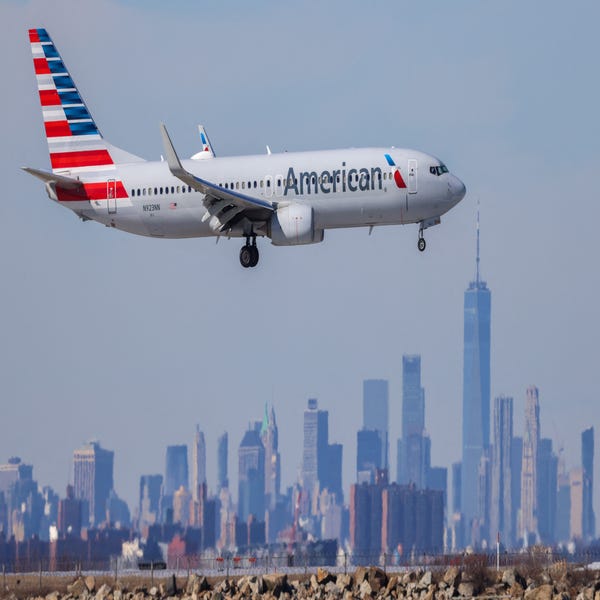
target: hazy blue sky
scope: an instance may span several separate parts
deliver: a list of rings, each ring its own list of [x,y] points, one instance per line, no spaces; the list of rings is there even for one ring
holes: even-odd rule
[[[34,464],[36,478],[63,493],[72,471],[72,450],[93,437],[115,452],[116,491],[133,502],[141,473],[163,472],[165,445],[192,441],[195,422],[207,433],[209,484],[214,487],[217,437],[224,429],[230,432],[230,478],[237,481],[237,447],[247,423],[261,417],[265,400],[274,403],[279,422],[284,484],[292,484],[302,459],[302,411],[312,395],[330,412],[330,438],[344,444],[344,486],[354,480],[356,432],[361,423],[363,378],[389,378],[393,474],[395,441],[400,431],[402,353],[421,353],[433,463],[447,466],[460,457],[461,432],[463,292],[475,269],[475,200],[481,199],[482,273],[492,291],[492,393],[515,396],[516,432],[522,431],[525,389],[529,383],[540,387],[542,434],[565,446],[568,467],[579,463],[581,429],[600,425],[598,372],[600,353],[598,242],[600,137],[599,2],[445,0],[420,2],[154,2],[130,1],[60,2],[41,0],[0,4],[0,45],[8,71],[0,98],[2,119],[0,161],[5,192],[0,205],[0,308],[1,462],[15,454]],[[115,144],[151,160],[162,154],[158,123],[164,120],[182,157],[198,151],[196,124],[203,122],[219,155],[262,153],[267,143],[275,151],[378,145],[407,146],[436,154],[467,184],[468,197],[427,234],[428,248],[423,256],[416,250],[417,226],[328,232],[323,244],[301,248],[275,248],[262,239],[260,267],[246,271],[239,266],[239,241],[144,239],[85,222],[48,200],[40,183],[19,170],[19,166],[50,167],[26,29],[47,27],[105,137]]]

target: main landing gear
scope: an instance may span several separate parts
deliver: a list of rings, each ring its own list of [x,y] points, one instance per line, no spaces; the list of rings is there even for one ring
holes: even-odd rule
[[[419,228],[419,235],[418,242],[417,246],[419,251],[422,252],[426,249],[426,240],[424,239],[423,228]]]
[[[256,234],[251,236],[247,236],[245,245],[241,248],[239,257],[241,265],[245,268],[254,267],[258,264],[259,258],[259,253],[258,249],[256,245]]]

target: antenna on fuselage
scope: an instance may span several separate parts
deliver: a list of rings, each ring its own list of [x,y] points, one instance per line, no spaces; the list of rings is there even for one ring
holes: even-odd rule
[[[479,212],[480,201],[478,197],[477,204],[477,210],[476,233],[476,281],[478,285],[480,281],[480,210]]]

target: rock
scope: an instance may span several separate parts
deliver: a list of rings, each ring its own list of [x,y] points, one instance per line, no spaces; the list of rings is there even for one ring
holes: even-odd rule
[[[443,582],[449,586],[456,587],[460,583],[461,573],[458,567],[454,566],[448,568],[444,574],[443,578]]]
[[[388,582],[388,578],[385,572],[381,569],[377,567],[370,567],[368,571],[368,580],[373,592],[377,593],[383,588],[385,588]]]
[[[60,593],[57,591],[55,591],[50,593],[45,596],[45,600],[60,600]]]
[[[187,595],[191,595],[194,591],[194,586],[198,580],[199,578],[197,574],[196,573],[192,573],[188,578],[185,590]],[[197,594],[197,589],[196,592]]]
[[[525,600],[553,600],[553,589],[552,585],[544,584],[540,586],[532,589],[525,592],[524,596]]]
[[[469,598],[473,597],[475,591],[475,587],[473,582],[461,582],[458,586],[458,591],[459,595],[464,597]]]
[[[266,591],[270,592],[274,596],[279,596],[287,587],[287,575],[283,574],[268,574],[259,578],[260,581],[262,581],[262,587],[267,589],[259,590],[259,594],[263,593]],[[318,580],[318,574],[317,577]]]
[[[421,596],[422,600],[432,600],[434,599],[435,591],[435,587],[432,583],[432,585],[430,585],[428,590],[425,594]]]
[[[106,600],[106,599],[109,595],[112,592],[111,587],[106,584],[103,584],[97,592],[95,596],[95,600]]]
[[[388,596],[392,593],[391,592],[397,588],[399,581],[398,577],[394,575],[389,578],[385,590],[385,595]]]
[[[237,582],[238,593],[245,597],[249,597],[253,594],[252,588],[247,578],[242,578]]]
[[[432,583],[432,575],[431,571],[427,571],[421,578],[419,581],[419,586],[421,587],[428,588]]]
[[[317,576],[316,574],[317,582],[321,585],[326,585],[327,583],[335,581],[335,576],[333,575],[326,569],[319,567],[317,571]]]
[[[67,586],[67,592],[73,596],[77,597],[88,591],[87,587],[84,580],[81,577],[71,584]]]
[[[113,593],[113,600],[122,600],[123,596],[121,589],[115,589]]]
[[[90,575],[86,577],[84,581],[88,591],[93,594],[95,590],[96,582],[95,577]]]
[[[351,575],[347,574],[338,574],[336,580],[336,584],[339,590],[342,591],[350,590],[353,585],[353,579]]]
[[[368,575],[368,569],[365,567],[357,567],[354,574],[354,579],[358,587],[361,583],[367,579]]]
[[[523,598],[524,592],[524,588],[517,582],[516,582],[509,588],[508,593],[511,599],[512,598]]]
[[[175,596],[177,593],[177,587],[176,578],[174,574],[171,577],[166,580],[165,587],[165,591],[168,596]]]
[[[213,591],[212,596],[212,600],[223,600],[223,594],[219,591]]]
[[[148,592],[150,596],[155,597],[158,595],[159,591],[157,587],[158,586],[152,586],[149,590]]]
[[[354,597],[352,591],[349,590],[345,592],[344,596],[344,600],[354,600]]]
[[[358,592],[361,599],[363,599],[368,596],[371,596],[373,590],[368,580],[363,580],[358,589]]]
[[[527,582],[514,568],[510,568],[503,572],[501,582],[507,586],[512,588],[516,584],[520,586],[524,590],[527,586]]]
[[[319,587],[316,576],[315,574],[312,574],[310,578],[310,586],[314,591],[318,590]]]

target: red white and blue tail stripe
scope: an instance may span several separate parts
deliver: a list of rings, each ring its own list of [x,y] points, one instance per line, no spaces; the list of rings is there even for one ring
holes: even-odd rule
[[[49,35],[45,29],[30,29],[29,34],[46,135],[49,147],[51,165],[53,172],[92,170],[110,170],[115,168],[111,154]]]
[[[129,197],[122,182],[118,179],[116,163],[127,163],[143,160],[111,145],[102,136],[47,31],[43,28],[29,29],[29,36],[50,158],[51,167],[54,174],[79,179],[83,185],[76,189],[68,189],[57,182],[56,193],[58,201],[73,202],[86,202],[110,198],[123,199]]]

